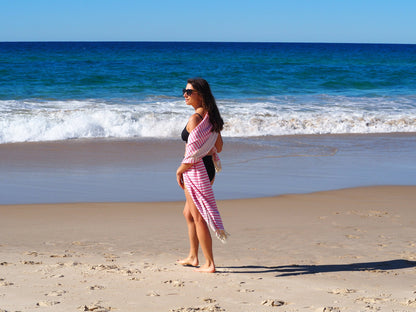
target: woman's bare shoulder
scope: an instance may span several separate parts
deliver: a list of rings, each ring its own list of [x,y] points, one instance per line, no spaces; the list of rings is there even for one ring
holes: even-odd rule
[[[201,115],[194,113],[196,114],[191,115],[188,121],[187,128],[188,132],[190,132],[198,126],[198,125],[202,120],[200,116]]]

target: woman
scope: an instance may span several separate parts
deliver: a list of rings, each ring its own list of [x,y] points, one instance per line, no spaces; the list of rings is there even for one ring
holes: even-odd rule
[[[195,267],[199,266],[198,249],[200,244],[206,261],[205,264],[194,270],[199,272],[214,273],[215,269],[212,248],[212,239],[208,225],[214,230],[218,238],[224,242],[228,235],[225,231],[216,204],[211,185],[214,180],[216,170],[221,170],[217,153],[221,152],[223,144],[220,132],[224,124],[207,80],[199,78],[189,79],[186,88],[182,91],[186,104],[192,106],[196,112],[190,118],[182,133],[182,139],[187,142],[185,152],[185,156],[176,173],[178,185],[185,191],[186,202],[183,213],[187,222],[190,245],[190,249],[188,257],[177,262],[182,265]]]

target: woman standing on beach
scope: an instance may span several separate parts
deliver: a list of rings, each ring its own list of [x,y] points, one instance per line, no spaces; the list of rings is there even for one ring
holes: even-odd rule
[[[198,249],[200,244],[206,260],[205,264],[194,270],[201,272],[214,273],[215,269],[212,247],[212,240],[209,227],[214,231],[219,239],[224,242],[227,237],[216,203],[212,188],[215,172],[220,170],[220,163],[217,153],[221,152],[223,144],[220,132],[223,128],[224,121],[221,117],[214,97],[207,81],[201,78],[189,79],[183,94],[186,104],[192,106],[196,112],[190,118],[182,133],[182,138],[186,143],[185,156],[176,173],[178,185],[185,191],[186,202],[183,213],[187,222],[190,245],[190,250],[187,258],[176,261],[181,265],[198,267]]]

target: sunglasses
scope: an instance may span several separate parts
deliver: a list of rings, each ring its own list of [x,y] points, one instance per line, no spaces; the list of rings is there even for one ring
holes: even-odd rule
[[[191,89],[183,89],[182,91],[184,96],[185,92],[187,96],[191,96],[193,93],[194,92],[198,93],[198,91]]]

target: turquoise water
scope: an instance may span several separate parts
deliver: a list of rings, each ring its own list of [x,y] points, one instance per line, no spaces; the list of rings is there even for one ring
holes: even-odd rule
[[[44,42],[12,43],[2,42],[0,48],[0,143],[112,137],[117,138],[176,138],[190,112],[180,93],[189,77],[201,76],[209,81],[226,123],[223,135],[231,137],[246,137],[271,135],[402,132],[416,132],[416,45],[280,43],[92,42]]]

